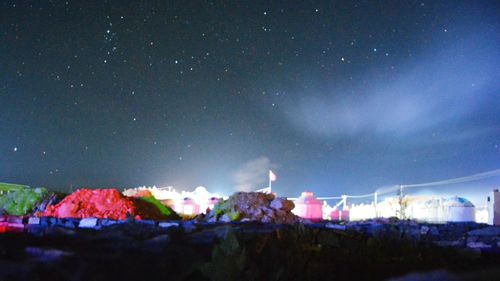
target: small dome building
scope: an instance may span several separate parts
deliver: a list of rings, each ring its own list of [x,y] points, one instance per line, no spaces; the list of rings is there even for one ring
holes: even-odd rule
[[[323,205],[322,201],[319,200],[314,197],[312,192],[304,191],[298,199],[294,201],[295,207],[292,211],[295,214],[300,217],[314,221],[321,221],[323,218],[323,210],[322,212]]]
[[[468,200],[462,197],[455,196],[455,197],[448,198],[443,201],[443,208],[445,216],[445,220],[451,222],[468,222],[475,221],[475,206]]]
[[[179,213],[186,215],[196,215],[200,214],[200,205],[196,203],[193,199],[185,197],[183,200],[180,204],[179,208],[175,210]]]

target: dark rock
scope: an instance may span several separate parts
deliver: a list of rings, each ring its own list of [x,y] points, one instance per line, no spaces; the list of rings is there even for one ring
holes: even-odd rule
[[[68,257],[75,255],[71,252],[65,251],[57,249],[49,248],[48,249],[37,247],[26,247],[25,249],[25,253],[29,256],[39,259],[40,261],[47,262],[52,262]]]
[[[77,220],[70,218],[58,218],[56,221],[56,225],[68,228],[75,228],[79,225],[79,221],[77,218]]]
[[[56,225],[57,223],[57,218],[53,217],[48,217],[48,221],[50,225]]]
[[[494,246],[488,243],[482,242],[484,241],[473,241],[467,240],[467,247],[473,249],[490,249],[494,247]]]
[[[45,227],[49,226],[51,224],[50,221],[50,217],[41,217],[40,220],[40,225],[44,226]]]
[[[480,236],[478,237],[493,236],[500,237],[500,226],[489,226],[484,228],[473,230],[466,233],[470,236]]]
[[[331,223],[327,223],[326,225],[325,223],[325,227],[331,229],[340,230],[345,231],[346,229],[346,225],[335,224]]]
[[[420,228],[420,234],[423,235],[427,235],[430,229],[428,226],[424,225]]]
[[[30,225],[39,225],[41,223],[41,219],[38,217],[29,217],[27,224]]]
[[[168,222],[160,222],[159,221],[158,226],[162,228],[166,228],[179,227],[179,223],[175,222],[171,222],[167,221]]]
[[[97,218],[84,218],[80,220],[79,223],[78,227],[81,228],[90,228],[99,229],[100,227]]]
[[[439,236],[440,233],[437,227],[435,226],[431,226],[429,230],[429,234],[433,236]]]
[[[125,220],[120,220],[104,219],[100,219],[99,222],[100,226],[105,227],[106,227],[119,224],[124,224],[128,222]]]
[[[197,227],[194,222],[190,221],[186,221],[188,222],[182,222],[181,225],[183,229],[186,233],[189,233],[195,230],[196,228],[197,230]]]
[[[140,224],[148,225],[152,226],[156,225],[156,221],[152,220],[136,220],[135,223]]]
[[[23,224],[23,217],[19,216],[7,216],[5,221],[12,224]]]
[[[462,280],[455,275],[454,275],[448,272],[442,271],[432,271],[434,272],[420,273],[413,273],[406,275],[402,277],[389,279],[388,281],[457,281]]]
[[[170,237],[166,234],[162,234],[149,239],[143,241],[141,245],[141,248],[143,248],[148,251],[157,252],[162,252],[170,241]]]
[[[438,268],[448,272],[460,272],[455,276],[467,276],[468,280],[498,280],[498,270],[482,276],[481,273],[498,267],[500,256],[494,249],[498,239],[495,230],[485,229],[485,225],[463,224],[438,225],[430,224],[416,224],[411,221],[397,221],[393,223],[376,220],[338,224],[323,222],[312,224],[287,224],[263,223],[254,221],[222,223],[162,221],[155,225],[132,222],[124,223],[99,221],[100,226],[111,224],[98,230],[77,228],[71,229],[59,224],[43,227],[39,224],[30,225],[41,230],[38,234],[0,235],[0,280],[166,280],[299,280],[320,280],[333,278],[343,280],[385,280],[399,276],[405,280],[434,280],[442,275],[430,273]],[[415,271],[424,272],[417,277],[408,274]],[[432,226],[436,228],[438,235],[430,235]],[[432,241],[440,241],[439,245],[445,248],[437,247]],[[478,274],[465,274],[478,270]]]
[[[340,245],[340,240],[338,236],[333,232],[327,231],[320,231],[317,236],[317,243],[324,246],[333,247],[339,247]]]
[[[224,225],[220,226],[217,226],[213,228],[205,229],[204,229],[200,232],[191,235],[191,242],[194,244],[203,244],[208,245],[213,243],[218,240],[224,239],[224,237],[226,237],[230,227],[232,227],[228,225]]]
[[[441,247],[461,247],[463,245],[463,241],[457,240],[453,241],[445,240],[442,240],[438,241],[434,241],[433,243]]]

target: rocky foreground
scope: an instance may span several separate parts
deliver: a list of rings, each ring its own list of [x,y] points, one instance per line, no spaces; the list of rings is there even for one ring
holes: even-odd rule
[[[400,280],[497,280],[500,275],[500,228],[475,223],[419,224],[411,221],[381,220],[342,224],[327,222],[312,224],[297,223],[287,224],[248,222],[216,223],[184,221],[90,220],[44,218],[33,222],[21,233],[0,234],[0,280],[247,280],[385,280],[389,279]]]

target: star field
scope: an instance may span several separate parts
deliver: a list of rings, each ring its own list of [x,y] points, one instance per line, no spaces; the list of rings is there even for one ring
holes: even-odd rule
[[[366,193],[381,185],[420,182],[465,175],[498,168],[500,163],[500,69],[498,3],[486,1],[464,3],[455,1],[375,2],[352,1],[295,3],[182,1],[178,2],[68,1],[1,1],[0,7],[0,180],[67,190],[74,187],[133,187],[139,185],[173,185],[183,190],[202,185],[215,192],[228,193],[240,183],[234,177],[251,163],[255,164],[255,189],[267,185],[265,174],[271,167],[277,174],[276,191],[292,197],[308,188],[321,195]]]

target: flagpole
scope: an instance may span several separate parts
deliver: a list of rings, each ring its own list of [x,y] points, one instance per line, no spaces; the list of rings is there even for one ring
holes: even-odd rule
[[[271,170],[269,170],[268,179],[269,177],[269,193],[272,193],[271,189],[271,185],[272,181],[271,180],[271,175],[270,177],[271,173]]]

